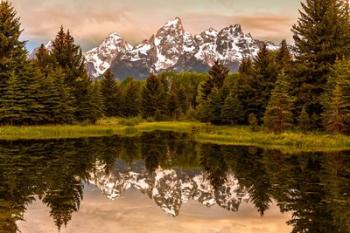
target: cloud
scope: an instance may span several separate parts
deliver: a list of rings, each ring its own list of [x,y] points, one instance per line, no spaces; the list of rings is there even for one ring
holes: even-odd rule
[[[192,30],[198,32],[205,29],[203,25],[211,26],[217,29],[221,29],[223,27],[234,24],[242,24],[243,30],[247,33],[251,33],[255,38],[262,39],[271,40],[275,42],[278,42],[283,39],[291,39],[291,34],[290,30],[291,26],[295,23],[296,17],[279,14],[263,13],[258,13],[256,14],[241,14],[233,15],[203,14],[193,14],[185,16],[186,20],[189,24]]]
[[[150,37],[165,22],[177,16],[183,19],[185,29],[194,34],[199,33],[209,27],[220,29],[231,24],[241,23],[245,32],[251,32],[253,36],[259,39],[265,39],[279,41],[284,38],[291,38],[290,27],[296,20],[294,14],[286,14],[284,9],[271,9],[278,3],[268,4],[276,0],[267,0],[265,6],[272,5],[270,9],[243,7],[243,0],[175,0],[170,2],[162,0],[142,0],[122,1],[102,0],[98,1],[80,0],[71,1],[67,0],[11,0],[20,15],[24,30],[23,39],[30,40],[31,44],[44,43],[53,38],[61,25],[69,28],[78,43],[82,45],[84,49],[88,49],[98,44],[110,33],[116,31],[132,44],[138,43]],[[251,0],[250,5],[261,5],[261,1]],[[291,3],[280,3],[281,6]]]

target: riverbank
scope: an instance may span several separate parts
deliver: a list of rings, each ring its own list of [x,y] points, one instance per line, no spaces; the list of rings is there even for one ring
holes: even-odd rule
[[[100,120],[96,125],[74,125],[44,126],[0,127],[0,140],[20,140],[43,139],[60,139],[98,137],[118,135],[121,136],[137,136],[143,132],[147,132],[159,130],[164,131],[183,132],[188,133],[192,136],[193,140],[203,143],[210,143],[224,145],[237,145],[254,146],[273,149],[279,149],[287,152],[306,151],[333,151],[350,150],[350,136],[338,135],[333,135],[322,133],[309,133],[305,134],[300,132],[287,132],[280,134],[275,134],[264,131],[252,132],[248,127],[220,126],[215,126],[197,122],[170,121],[164,122],[148,122],[138,119],[124,119],[108,118]]]

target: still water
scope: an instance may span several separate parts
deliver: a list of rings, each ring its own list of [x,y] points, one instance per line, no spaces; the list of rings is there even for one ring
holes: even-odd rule
[[[126,232],[147,233],[151,232],[218,233],[286,233],[293,232],[330,233],[350,233],[350,152],[285,154],[275,150],[265,150],[253,147],[222,146],[195,143],[185,134],[178,134],[163,132],[154,132],[131,138],[110,137],[106,138],[39,141],[0,142],[0,233],[14,233],[18,231],[25,233],[103,233]]]

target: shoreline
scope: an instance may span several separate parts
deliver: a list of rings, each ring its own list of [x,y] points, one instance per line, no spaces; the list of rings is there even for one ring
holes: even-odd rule
[[[275,134],[264,131],[252,132],[247,126],[217,126],[191,121],[180,121],[146,122],[141,120],[114,118],[106,118],[99,121],[94,125],[58,125],[36,126],[6,126],[0,127],[0,140],[12,141],[21,140],[70,139],[115,136],[124,136],[129,137],[139,135],[144,132],[161,131],[169,131],[183,133],[188,133],[193,136],[194,140],[200,143],[208,143],[221,145],[254,146],[269,149],[277,149],[287,152],[328,152],[350,150],[350,136],[340,135],[334,135],[323,133],[304,133],[295,131],[291,131],[280,134]]]

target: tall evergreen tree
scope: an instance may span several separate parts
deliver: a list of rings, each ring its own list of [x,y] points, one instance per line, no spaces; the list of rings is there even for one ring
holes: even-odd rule
[[[61,124],[64,123],[74,123],[74,112],[75,114],[74,100],[72,95],[71,90],[64,82],[65,75],[62,68],[56,66],[54,58],[46,48],[42,44],[37,52],[34,60],[35,64],[40,70],[43,76],[41,82],[41,86],[40,94],[41,92],[40,102],[44,107],[43,111],[46,119],[45,123]]]
[[[226,124],[237,124],[241,122],[242,122],[243,114],[242,107],[240,102],[236,96],[231,96],[231,95],[226,98],[223,106],[221,112],[221,121]]]
[[[185,114],[189,108],[190,106],[190,104],[188,100],[188,97],[187,97],[185,89],[181,86],[180,86],[177,91],[177,100],[179,104],[181,111],[181,113]]]
[[[264,124],[267,129],[271,131],[279,133],[284,131],[288,129],[292,126],[293,122],[293,118],[292,107],[293,103],[292,98],[289,93],[289,84],[287,76],[283,72],[278,78],[275,87],[273,91],[264,115]]]
[[[258,54],[254,60],[252,65],[247,59],[240,69],[241,72],[234,89],[235,94],[241,103],[244,113],[245,123],[249,123],[248,122],[249,115],[253,113],[257,117],[258,121],[262,121],[263,116],[268,102],[275,84],[278,70],[274,60],[271,52],[267,49],[266,44],[263,44]]]
[[[262,120],[265,110],[269,100],[277,78],[277,67],[272,56],[271,52],[267,49],[266,44],[263,44],[258,54],[254,60],[254,77],[256,84],[257,89],[253,101],[250,105],[255,109],[255,113],[258,118],[258,120]]]
[[[41,90],[40,75],[41,75],[38,69],[35,68],[33,64],[28,63],[23,66],[22,72],[16,75],[15,72],[13,72],[7,84],[7,88],[5,93],[2,97],[2,105],[0,109],[0,121],[7,124],[24,125],[41,124],[45,119],[45,115],[44,117],[43,110],[44,106],[40,102],[41,95],[40,88]]]
[[[91,100],[91,92],[89,91],[91,83],[90,77],[88,75],[85,69],[84,59],[81,50],[79,46],[75,44],[74,39],[71,35],[69,31],[65,32],[63,26],[61,28],[52,44],[52,49],[51,54],[55,61],[55,65],[62,69],[65,75],[64,80],[66,85],[70,87],[75,103],[75,115],[78,121],[92,120],[88,118],[91,117],[90,111],[92,106],[90,102]]]
[[[288,47],[286,40],[282,40],[280,49],[279,49],[275,59],[277,64],[278,71],[281,72],[282,70],[285,72],[289,71],[291,68],[292,60],[292,56]]]
[[[76,87],[72,88],[75,102],[75,111],[76,109],[75,115],[76,119],[81,122],[86,121],[90,121],[94,122],[95,121],[95,117],[92,113],[94,110],[93,103],[92,105],[93,100],[92,89],[92,83],[90,79],[87,75],[82,75],[84,76],[80,77],[76,80],[75,86]]]
[[[213,89],[213,88],[220,89],[223,87],[225,79],[229,73],[229,69],[218,61],[216,61],[209,71],[209,78],[204,82],[200,85],[200,94],[201,100],[206,101],[208,97]]]
[[[149,78],[147,80],[142,93],[142,98],[141,111],[143,116],[147,118],[150,117],[155,117],[157,112],[157,115],[164,115],[166,112],[166,107],[167,109],[166,102],[167,100],[165,91],[160,80],[156,75],[152,74],[151,74]]]
[[[326,129],[331,132],[339,133],[350,132],[350,69],[350,62],[347,60],[339,60],[335,65],[332,79],[335,79],[329,81],[329,85],[331,90],[331,93],[328,98],[328,103],[325,105],[326,109],[323,116],[324,118],[324,124]]]
[[[244,58],[239,68],[239,75],[233,88],[233,92],[241,104],[242,108],[243,119],[243,123],[248,123],[248,118],[249,114],[254,112],[254,108],[251,108],[250,105],[254,98],[256,93],[255,86],[256,86],[254,76],[254,72],[252,60],[249,58]]]
[[[137,84],[132,78],[128,83],[124,94],[123,109],[123,114],[121,115],[128,117],[134,117],[140,114],[140,99],[141,98],[140,91],[141,88]]]
[[[209,71],[209,74],[214,85],[217,89],[221,89],[223,87],[225,79],[227,76],[229,72],[229,69],[218,61],[216,61]]]
[[[297,96],[297,106],[299,106],[299,113],[301,110],[301,106],[305,106],[310,115],[320,116],[323,111],[322,99],[330,73],[331,69],[337,58],[349,57],[349,37],[350,33],[349,26],[349,19],[348,2],[341,0],[307,0],[301,3],[302,8],[298,22],[293,27],[294,38],[296,50],[296,66],[294,73],[296,84],[294,84],[295,88],[295,96]],[[318,121],[316,127],[320,125]]]
[[[179,116],[181,112],[181,107],[176,94],[176,90],[172,89],[174,90],[171,90],[168,100],[168,114],[171,119],[177,119]]]
[[[243,58],[243,59],[240,65],[239,69],[239,73],[242,75],[252,75],[254,71],[253,70],[253,65],[252,61],[250,57],[246,58]]]
[[[111,70],[109,68],[105,73],[102,80],[101,86],[101,90],[103,97],[104,109],[106,116],[116,116],[121,106],[118,105],[117,99],[121,99],[117,82]]]
[[[73,96],[70,88],[66,86],[62,77],[61,73],[59,73],[57,77],[53,77],[54,83],[54,85],[59,94],[59,96],[60,102],[59,100],[56,110],[57,110],[56,114],[54,111],[56,122],[59,123],[69,124],[74,123],[75,119],[76,121],[75,114],[76,111],[75,108],[74,96]]]
[[[31,64],[27,60],[27,53],[24,47],[24,42],[19,40],[22,31],[20,29],[20,22],[16,15],[16,11],[8,1],[1,1],[0,4],[0,110],[3,113],[7,112],[8,108],[20,110],[17,116],[20,118],[13,119],[13,123],[19,124],[20,123],[33,123],[39,121],[38,116],[34,116],[37,112],[39,107],[37,101],[35,100],[35,96],[30,96],[30,94],[35,94],[35,89],[38,83],[35,80],[37,73],[31,68]],[[1,120],[10,120],[8,115],[6,116],[0,116],[0,123],[6,123]],[[12,87],[8,87],[8,83],[12,85]],[[10,99],[11,95],[16,99]],[[12,107],[8,106],[12,101]],[[30,99],[25,99],[27,95]],[[21,93],[17,93],[17,91],[21,91]],[[23,102],[19,99],[23,98]],[[26,104],[30,104],[30,106],[26,106]],[[10,83],[10,78],[12,79]]]
[[[305,132],[309,130],[310,130],[311,124],[311,120],[308,112],[307,111],[305,105],[302,109],[302,110],[298,118],[298,125],[301,130]]]
[[[99,81],[96,81],[92,84],[90,88],[91,102],[91,118],[90,116],[91,121],[95,123],[96,121],[104,115],[103,102],[103,96],[101,90],[101,85]]]
[[[38,65],[42,73],[46,76],[48,76],[50,72],[51,72],[54,70],[55,62],[54,58],[50,53],[45,47],[42,43],[41,45],[36,52],[35,57],[36,64]],[[61,77],[64,78],[64,77],[65,76]]]
[[[17,18],[15,9],[12,6],[8,1],[1,1],[0,4],[0,98],[5,94],[8,80],[13,74],[17,75],[21,70],[25,62],[26,58],[26,52],[24,48],[24,42],[20,41],[19,38],[21,34],[20,23],[19,18]]]

